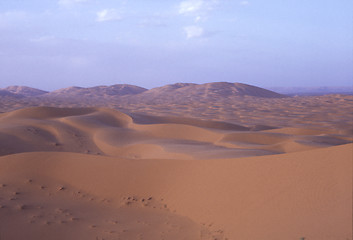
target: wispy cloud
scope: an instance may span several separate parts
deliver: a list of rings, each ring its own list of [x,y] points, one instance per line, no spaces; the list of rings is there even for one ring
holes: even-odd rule
[[[201,37],[204,35],[204,29],[202,27],[196,26],[186,26],[185,28],[184,26],[184,31],[186,35],[186,38],[189,39]]]
[[[199,15],[203,13],[205,14],[206,13],[214,9],[220,2],[219,0],[185,0],[181,2],[180,3],[178,9],[178,13],[184,15]]]
[[[78,3],[81,3],[89,1],[90,0],[59,0],[58,3],[60,5],[66,7],[70,7]]]
[[[121,20],[122,18],[122,17],[118,12],[116,9],[105,9],[96,13],[96,21],[99,22],[110,21],[117,20]]]
[[[178,7],[178,13],[181,15],[191,17],[194,19],[194,22],[206,21],[208,18],[209,13],[215,8],[215,6],[219,4],[219,0],[185,0],[181,2],[180,3]]]
[[[179,14],[184,14],[191,13],[195,12],[199,10],[203,7],[204,3],[204,1],[202,0],[185,0],[187,1],[182,1],[179,6]]]
[[[241,1],[239,4],[243,6],[249,5],[251,3],[248,1]]]

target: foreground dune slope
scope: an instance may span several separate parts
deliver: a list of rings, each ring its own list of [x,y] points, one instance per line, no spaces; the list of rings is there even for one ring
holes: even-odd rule
[[[186,239],[299,239],[303,236],[307,239],[351,239],[352,207],[352,144],[328,148],[280,155],[246,158],[197,161],[149,159],[139,160],[130,160],[108,157],[69,153],[39,152],[9,155],[0,158],[1,212],[0,216],[1,232],[5,239],[16,239],[16,236],[28,236],[28,239],[45,239],[44,236],[57,236],[49,239],[78,239],[77,236],[87,236],[87,240],[97,237],[110,239],[153,239]],[[144,224],[151,227],[142,228],[139,224]]]
[[[61,108],[35,107],[0,114],[0,239],[59,239],[151,239],[229,240],[234,239],[264,240],[301,239],[352,240],[352,158],[353,146],[351,136],[334,129],[301,127],[269,128],[260,129],[221,122],[171,117],[156,117],[144,115],[128,115],[108,108]]]

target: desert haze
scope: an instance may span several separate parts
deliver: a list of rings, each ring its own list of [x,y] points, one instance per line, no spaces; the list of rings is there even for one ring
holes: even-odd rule
[[[87,88],[71,87],[50,92],[23,86],[13,86],[0,89],[0,240],[75,240],[79,239],[106,240],[182,240],[352,240],[352,172],[353,96],[341,94],[291,97],[247,84],[219,82],[203,84],[179,83],[151,89],[125,84]]]

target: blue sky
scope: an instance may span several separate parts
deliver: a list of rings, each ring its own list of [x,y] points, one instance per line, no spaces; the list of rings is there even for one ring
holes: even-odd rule
[[[200,83],[220,81],[241,82],[263,87],[282,86],[352,86],[353,72],[353,0],[332,1],[322,0],[247,0],[157,0],[153,1],[131,0],[1,0],[0,5],[0,88],[12,85],[25,85],[50,90],[71,86],[83,86],[110,85],[124,83],[137,85],[149,88],[179,82],[189,82]]]

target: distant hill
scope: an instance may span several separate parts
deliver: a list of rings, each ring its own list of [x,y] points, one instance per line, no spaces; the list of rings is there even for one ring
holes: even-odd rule
[[[104,105],[106,103],[116,102],[123,103],[146,103],[150,104],[165,103],[182,103],[186,104],[193,100],[194,102],[207,101],[213,102],[220,101],[228,101],[234,98],[245,97],[274,98],[282,98],[287,96],[268,90],[247,84],[239,83],[217,82],[200,84],[190,83],[177,83],[155,88],[149,90],[141,87],[127,84],[118,84],[110,86],[99,86],[86,88],[80,87],[70,87],[48,92],[24,86],[14,86],[8,87],[2,90],[1,96],[24,97],[39,97],[44,102],[48,99],[58,98],[62,102],[68,101],[73,102],[82,102],[86,101],[92,104]]]
[[[286,96],[265,89],[250,85],[240,83],[218,82],[213,83],[199,84],[183,83],[179,83],[151,89],[140,94],[129,100],[133,102],[151,102],[149,103],[158,102],[181,102],[188,101],[215,100],[219,100],[226,99],[234,97],[242,97],[246,96],[266,98],[281,98]]]
[[[308,88],[302,87],[273,87],[270,89],[279,93],[288,95],[313,96],[331,94],[348,94],[352,95],[353,93],[353,84],[352,86],[338,87],[306,87]]]
[[[197,84],[191,83],[174,83],[176,84],[165,85],[165,86],[153,88],[145,92],[145,94],[153,94],[168,93],[173,92],[180,89],[184,89],[185,87],[196,86],[197,86]]]
[[[55,97],[97,97],[116,96],[133,95],[141,93],[145,91],[147,91],[147,89],[140,87],[132,85],[124,84],[115,84],[117,85],[107,86],[99,86],[87,88],[77,87],[71,87],[57,90],[46,94],[46,96]]]
[[[25,86],[10,86],[5,88],[1,90],[3,90],[19,95],[21,95],[25,97],[30,97],[39,96],[47,93],[49,92],[38,89],[33,88]]]
[[[11,92],[6,90],[0,89],[0,97],[4,97],[19,98],[23,98],[23,96],[18,94],[14,93]]]

